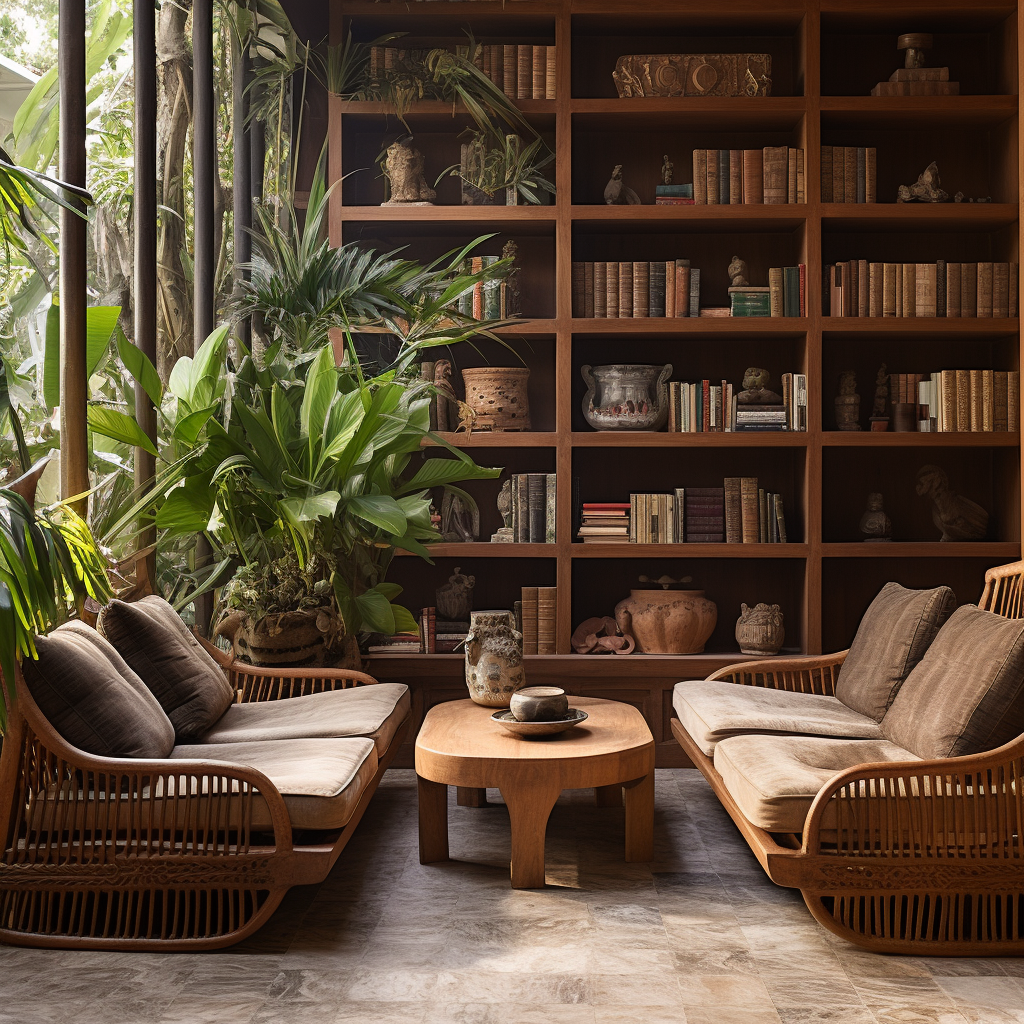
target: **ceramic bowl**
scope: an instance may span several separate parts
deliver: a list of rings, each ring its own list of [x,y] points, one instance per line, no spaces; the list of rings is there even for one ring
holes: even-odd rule
[[[536,737],[554,735],[565,731],[587,720],[588,716],[585,712],[577,709],[569,709],[567,717],[559,721],[521,722],[515,719],[509,709],[494,712],[491,716],[492,720],[516,735],[524,737]]]
[[[510,710],[516,720],[522,722],[536,722],[559,721],[566,718],[568,710],[568,699],[563,688],[536,686],[523,688],[511,695]]]

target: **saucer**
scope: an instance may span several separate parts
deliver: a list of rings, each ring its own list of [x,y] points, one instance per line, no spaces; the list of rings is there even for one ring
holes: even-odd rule
[[[584,722],[589,716],[581,710],[570,708],[568,718],[556,721],[544,721],[522,722],[515,719],[509,709],[503,709],[495,712],[489,717],[510,732],[522,736],[544,736],[558,734]]]

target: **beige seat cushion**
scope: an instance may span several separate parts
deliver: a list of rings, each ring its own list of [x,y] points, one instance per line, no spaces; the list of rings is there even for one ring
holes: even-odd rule
[[[372,739],[379,757],[387,750],[398,728],[410,711],[409,687],[399,683],[379,683],[273,701],[233,704],[210,730],[200,737],[200,743],[226,743],[358,736]]]
[[[744,733],[787,734],[875,739],[882,737],[879,725],[873,720],[847,707],[835,697],[791,692],[737,684],[722,680],[691,680],[675,684],[673,696],[673,706],[682,725],[706,755],[712,756],[717,742],[728,737]]]
[[[836,683],[836,697],[850,708],[880,723],[895,698],[901,686],[924,655],[940,628],[956,607],[956,596],[948,586],[927,590],[910,590],[891,582],[885,585],[866,610]]]
[[[346,737],[330,739],[271,740],[258,742],[177,745],[170,754],[173,759],[220,761],[250,767],[264,773],[282,794],[294,829],[338,829],[348,822],[361,795],[377,770],[378,762],[373,741],[367,738]],[[253,829],[268,829],[271,825],[269,809],[263,799],[254,803]]]
[[[743,814],[754,825],[772,832],[802,832],[813,799],[824,785],[838,773],[864,763],[908,761],[921,760],[905,749],[887,740],[851,739],[760,735],[752,734],[725,739],[717,745],[714,755],[714,765]],[[827,828],[835,828],[835,813],[826,812],[822,824]]]
[[[926,758],[942,758],[980,753],[1000,746],[1024,733],[1024,620],[1006,618],[967,604],[958,609],[943,626],[924,657],[905,682],[882,723],[884,736]]]

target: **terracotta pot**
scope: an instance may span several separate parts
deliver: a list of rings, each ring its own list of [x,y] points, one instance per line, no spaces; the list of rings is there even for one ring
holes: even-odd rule
[[[339,620],[324,610],[272,613],[255,622],[244,612],[236,611],[224,616],[216,625],[213,634],[223,636],[231,642],[236,658],[246,663],[259,666],[346,668],[358,670],[362,664],[356,637],[345,633]]]
[[[516,430],[529,431],[531,427],[528,391],[529,367],[483,367],[463,369],[462,374],[466,392],[466,401],[476,415],[473,426],[478,430]]]
[[[466,680],[470,698],[475,702],[488,707],[509,708],[512,695],[526,685],[522,648],[522,634],[515,629],[513,612],[503,610],[471,612],[470,630],[465,643],[466,656],[465,664]]]
[[[637,652],[649,654],[690,654],[701,653],[717,622],[717,608],[715,603],[704,597],[704,591],[663,590],[633,590],[629,597],[618,603],[615,610],[615,618],[620,630],[635,639]]]

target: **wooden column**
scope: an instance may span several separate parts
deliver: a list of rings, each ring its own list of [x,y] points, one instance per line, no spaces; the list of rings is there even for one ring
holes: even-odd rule
[[[87,221],[75,212],[61,208],[59,212],[60,262],[59,268],[61,359],[60,391],[61,453],[61,495],[65,498],[86,492],[89,487],[88,447],[86,415],[88,392],[86,341]],[[59,174],[62,181],[85,188],[86,183],[86,126],[85,45],[86,15],[85,0],[59,0],[58,57],[59,93]],[[82,499],[75,507],[84,516],[88,500]]]
[[[215,206],[214,202],[216,147],[216,113],[213,77],[212,0],[195,0],[192,13],[193,77],[193,167],[194,189],[194,352],[214,329],[216,256],[215,243]],[[205,634],[208,628],[213,608],[212,593],[207,593],[195,602],[196,625]],[[206,565],[210,559],[210,545],[203,535],[197,542],[195,556],[196,569]]]
[[[135,144],[133,177],[134,197],[133,209],[134,231],[134,343],[156,366],[157,360],[157,218],[156,115],[157,104],[155,26],[155,13],[152,4],[143,3],[135,6],[133,26],[134,101],[134,128]],[[155,444],[157,435],[157,419],[155,407],[143,388],[136,384],[135,412],[138,423]],[[155,457],[138,446],[135,451],[135,484],[137,488],[149,487],[155,475]],[[145,548],[155,544],[156,532],[152,527],[139,538],[139,548]],[[145,558],[145,570],[150,581],[155,580],[155,552]]]
[[[247,87],[251,79],[248,46],[243,49],[235,37],[232,53],[233,205],[234,288],[236,295],[241,294],[241,282],[249,277],[245,268],[251,259],[252,195],[252,160],[250,130],[246,124],[248,109]],[[235,327],[238,338],[247,348],[251,347],[251,324],[249,318],[242,318]]]

